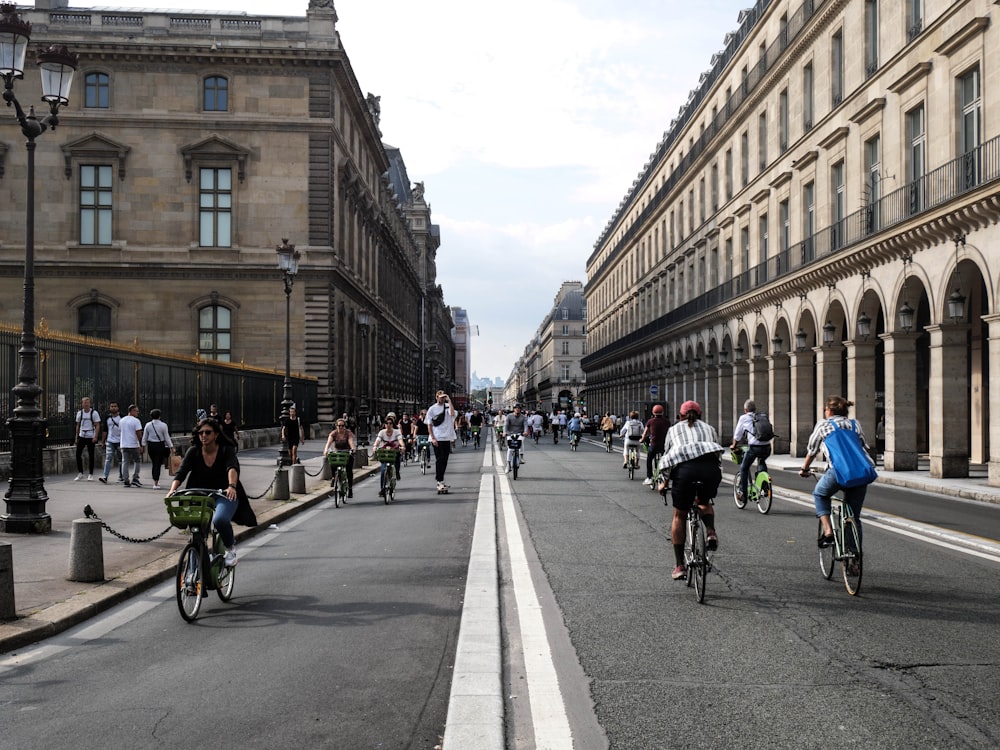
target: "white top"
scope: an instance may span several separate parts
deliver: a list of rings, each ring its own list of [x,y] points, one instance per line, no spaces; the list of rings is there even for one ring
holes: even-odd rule
[[[106,425],[107,431],[106,442],[113,443],[120,443],[121,435],[121,428],[120,428],[122,417],[121,415],[109,415],[106,419]]]
[[[139,435],[142,431],[142,424],[138,418],[127,414],[121,421],[121,448],[140,448]]]
[[[76,422],[79,427],[78,436],[85,438],[94,438],[101,420],[99,414],[94,408],[87,411],[81,410],[77,411]]]
[[[142,441],[142,446],[148,446],[149,442],[163,442],[167,448],[173,448],[173,444],[171,440],[168,427],[165,423],[158,419],[153,419],[148,422],[143,430]]]
[[[445,406],[435,403],[429,407],[426,415],[425,422],[429,427],[432,435],[436,440],[452,442],[456,441],[457,437],[454,424],[455,411],[449,400],[449,404]],[[434,425],[433,420],[447,410],[447,413],[440,425]]]

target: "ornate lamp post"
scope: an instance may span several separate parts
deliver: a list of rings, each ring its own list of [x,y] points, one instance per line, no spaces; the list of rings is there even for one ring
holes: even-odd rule
[[[278,258],[278,267],[283,273],[284,288],[286,299],[286,323],[285,374],[283,386],[283,396],[281,407],[280,423],[283,429],[286,427],[290,414],[290,408],[294,402],[292,396],[292,387],[290,379],[290,298],[301,255],[294,245],[289,243],[287,238],[282,238],[282,244],[276,247]],[[291,458],[286,442],[282,441],[278,461],[279,466],[286,466],[291,464]]]
[[[18,402],[7,424],[11,437],[11,474],[9,488],[5,496],[6,512],[0,515],[0,533],[46,533],[51,531],[51,517],[44,511],[48,499],[43,480],[43,452],[47,421],[41,416],[34,328],[34,246],[35,138],[58,124],[58,108],[67,104],[73,76],[79,59],[65,47],[51,47],[39,52],[36,59],[41,72],[42,100],[49,103],[50,113],[39,121],[32,105],[26,114],[14,94],[14,81],[23,77],[24,64],[32,25],[21,19],[14,4],[0,4],[0,74],[4,81],[3,100],[15,109],[16,118],[26,139],[27,167],[23,322],[19,362],[18,384],[12,389]]]
[[[364,416],[364,430],[359,437],[363,445],[367,445],[370,439],[370,432],[371,408],[369,396],[370,392],[368,358],[368,334],[371,323],[371,316],[367,309],[362,308],[357,311],[357,322],[359,326],[361,335],[361,360],[362,392],[359,402],[360,411]]]

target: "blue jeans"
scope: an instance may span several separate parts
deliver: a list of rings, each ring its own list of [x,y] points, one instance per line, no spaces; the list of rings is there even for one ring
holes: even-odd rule
[[[235,538],[231,521],[236,511],[238,503],[237,499],[230,500],[223,495],[216,495],[216,503],[213,518],[213,523],[220,535],[224,545],[227,549],[232,548],[235,544]]]
[[[836,481],[836,476],[832,468],[829,468],[816,483],[813,494],[816,516],[831,515],[831,503],[830,499],[840,488]],[[856,520],[859,539],[862,535],[861,513],[867,490],[867,484],[857,487],[843,490],[844,501],[850,506]]]
[[[750,468],[754,461],[758,459],[758,471],[767,471],[766,459],[771,453],[771,448],[770,444],[758,444],[750,445],[748,444],[743,456],[740,468],[739,488],[743,497],[746,497],[747,486]]]
[[[113,459],[117,456],[119,463],[119,479],[123,479],[122,466],[122,458],[120,448],[120,443],[107,442],[105,446],[105,461],[103,473],[104,478],[107,479],[111,470]]]

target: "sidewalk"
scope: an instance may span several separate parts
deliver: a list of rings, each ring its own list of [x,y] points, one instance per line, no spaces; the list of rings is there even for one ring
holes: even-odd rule
[[[160,478],[161,490],[153,490],[149,463],[143,463],[140,474],[143,488],[126,488],[109,478],[107,486],[96,479],[73,481],[74,473],[45,477],[45,487],[49,498],[45,509],[52,519],[52,532],[41,535],[0,534],[0,545],[10,544],[13,560],[15,620],[0,621],[0,653],[5,653],[49,637],[83,621],[168,578],[176,565],[177,555],[188,538],[173,527],[156,541],[137,543],[124,541],[102,529],[102,544],[105,580],[96,584],[66,581],[69,570],[70,540],[73,520],[85,518],[84,507],[88,505],[108,526],[131,539],[148,539],[170,527],[163,500],[172,479],[164,468]],[[271,501],[269,487],[275,475],[278,447],[271,456],[241,457],[241,478],[257,517],[257,528],[234,527],[238,543],[327,498],[330,483],[321,478],[322,457],[304,460],[307,493],[285,501]],[[326,440],[314,439],[301,446],[302,453],[321,452]],[[356,481],[378,470],[378,463],[355,471]],[[253,498],[268,491],[262,499]]]

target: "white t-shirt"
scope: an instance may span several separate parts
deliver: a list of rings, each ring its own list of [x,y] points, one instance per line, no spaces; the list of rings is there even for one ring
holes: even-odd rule
[[[121,421],[121,442],[120,446],[122,449],[129,448],[140,448],[139,435],[142,430],[142,424],[138,418],[127,414]]]
[[[94,438],[99,424],[101,420],[98,412],[94,409],[85,412],[82,409],[77,412],[76,421],[79,425],[79,429],[78,436],[85,438]]]
[[[112,443],[120,443],[121,430],[120,428],[122,417],[119,415],[109,415],[106,420],[107,426],[107,442]]]
[[[424,422],[429,426],[431,433],[436,440],[452,442],[456,441],[457,437],[454,424],[454,419],[455,415],[451,408],[450,403],[446,407],[436,403],[428,408],[427,415]],[[438,425],[434,425],[434,419],[443,413],[441,412],[446,412],[443,421]]]

